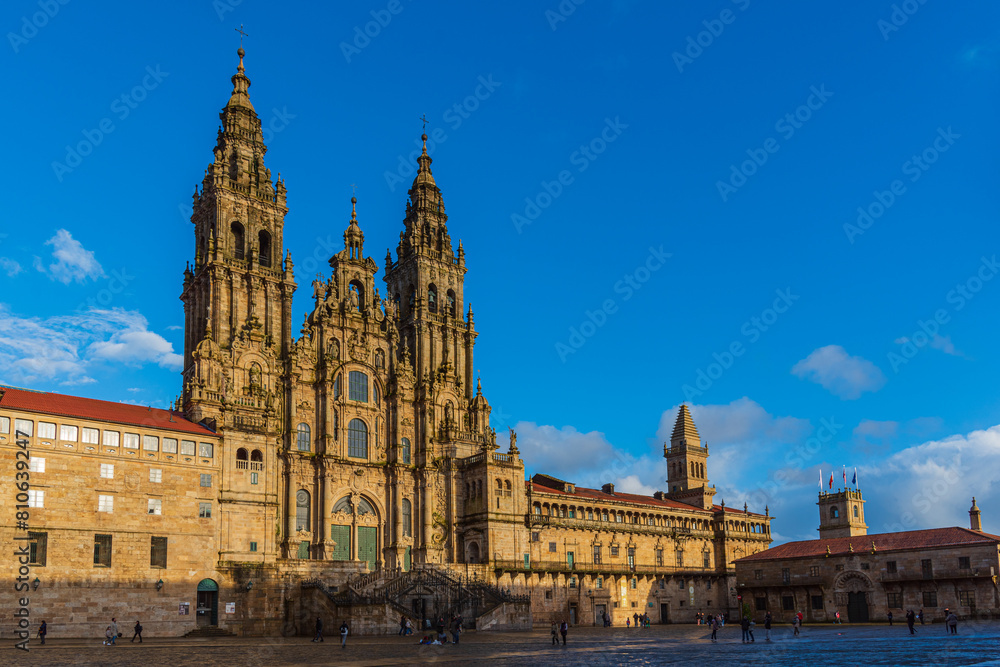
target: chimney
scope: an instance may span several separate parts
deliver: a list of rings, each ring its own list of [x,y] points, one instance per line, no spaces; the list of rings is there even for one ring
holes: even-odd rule
[[[970,527],[972,531],[982,532],[981,512],[976,503],[975,496],[972,499],[972,506],[969,511],[970,517]]]
[[[609,494],[614,494],[614,484],[612,483],[607,483],[602,486],[602,492]]]

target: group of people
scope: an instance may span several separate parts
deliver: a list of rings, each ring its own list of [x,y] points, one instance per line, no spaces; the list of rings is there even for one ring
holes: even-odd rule
[[[640,615],[635,612],[630,620],[626,615],[626,627],[633,627],[637,629],[641,627],[649,627],[651,623],[648,613]]]
[[[555,621],[552,622],[550,630],[551,636],[551,641],[552,645],[558,645],[559,643],[558,635],[561,635],[562,645],[566,646],[566,641],[568,630],[568,624],[565,619],[558,623]]]
[[[756,628],[756,623],[748,614],[741,619],[742,643],[755,643],[754,629]],[[718,641],[718,630],[725,625],[725,619],[724,615],[720,614],[715,616],[708,616],[707,623],[711,631],[711,640],[713,643]],[[770,633],[772,625],[772,617],[770,612],[766,612],[764,620],[765,638],[767,641],[771,641]]]
[[[916,634],[915,625],[918,620],[921,625],[924,625],[924,614],[922,609],[916,612],[912,610],[907,610],[905,617],[908,629],[911,635]],[[949,634],[957,634],[958,616],[951,610],[946,607],[944,611],[945,619],[945,624]],[[892,614],[890,610],[888,613],[889,624],[892,625]]]
[[[323,622],[321,617],[317,617],[315,625],[315,635],[312,641],[315,642],[324,642],[323,629]],[[342,648],[346,648],[347,639],[350,631],[347,621],[345,620],[340,627],[339,631],[341,636],[342,644]]]
[[[116,645],[117,639],[124,635],[119,630],[116,618],[112,617],[110,625],[106,629],[103,645],[110,646]],[[137,619],[133,629],[134,633],[131,642],[134,642],[138,637],[139,643],[142,643],[142,634],[143,628],[139,620]],[[43,620],[42,626],[39,631],[42,637],[42,642],[44,645],[44,633],[41,632],[46,625]]]

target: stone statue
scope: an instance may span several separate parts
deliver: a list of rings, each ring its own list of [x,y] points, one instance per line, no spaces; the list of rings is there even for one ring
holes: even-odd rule
[[[508,427],[510,434],[510,450],[516,450],[516,445],[517,435],[513,428]]]

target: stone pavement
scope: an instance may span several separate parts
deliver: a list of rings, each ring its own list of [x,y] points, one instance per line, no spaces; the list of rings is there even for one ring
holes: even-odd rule
[[[460,645],[418,646],[416,637],[350,637],[347,649],[341,649],[338,637],[330,637],[322,644],[313,644],[308,637],[294,638],[148,639],[142,644],[130,644],[127,639],[116,647],[103,647],[100,640],[50,639],[44,647],[33,642],[30,653],[14,650],[8,638],[0,649],[0,665],[41,665],[57,667],[73,665],[128,665],[180,667],[214,665],[257,667],[315,665],[403,665],[421,663],[465,664],[486,659],[493,665],[663,665],[686,664],[740,665],[900,665],[1000,665],[1000,622],[961,623],[958,636],[948,636],[943,625],[917,626],[918,633],[911,638],[904,623],[893,626],[806,626],[800,638],[793,638],[787,625],[772,631],[773,642],[765,642],[763,628],[757,627],[755,644],[742,645],[740,627],[731,625],[719,631],[719,643],[710,643],[707,627],[686,625],[655,626],[649,629],[595,628],[572,628],[566,648],[551,646],[548,630],[517,633],[464,633]]]

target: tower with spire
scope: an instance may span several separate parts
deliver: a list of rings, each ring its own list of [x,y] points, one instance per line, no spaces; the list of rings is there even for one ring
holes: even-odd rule
[[[709,486],[707,471],[708,446],[701,443],[701,439],[687,405],[682,403],[679,410],[669,444],[664,443],[664,456],[667,462],[668,476],[667,482],[669,490],[666,497],[704,509],[710,509],[713,504],[712,500],[716,492],[715,487]]]
[[[242,46],[230,98],[222,110],[213,159],[193,197],[194,260],[185,270],[182,296],[185,312],[183,409],[194,421],[212,420],[221,428],[251,427],[254,432],[281,432],[276,405],[281,398],[277,385],[291,342],[291,306],[295,285],[290,255],[283,257],[283,224],[287,210],[285,185],[280,179],[274,180],[264,162],[266,151],[260,121],[248,96],[250,81],[245,72]]]

